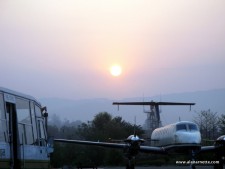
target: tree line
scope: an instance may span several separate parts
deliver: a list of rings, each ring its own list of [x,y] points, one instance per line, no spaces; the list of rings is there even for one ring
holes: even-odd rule
[[[134,127],[136,132],[140,136],[144,135],[145,131],[143,130],[141,126],[134,126],[134,124],[127,122],[120,117],[112,117],[112,115],[106,112],[101,112],[96,115],[92,121],[84,122],[78,121],[70,122],[66,120],[62,122],[56,117],[52,118],[57,123],[51,122],[48,126],[48,136],[56,138],[73,139],[81,140],[85,140],[109,142],[122,141],[130,135],[134,133]],[[54,143],[54,152],[51,156],[51,165],[54,167],[61,167],[64,165],[76,166],[81,164],[101,166],[116,166],[125,164],[123,151],[114,149],[102,148],[93,146],[59,143]],[[220,116],[216,113],[209,110],[205,110],[196,113],[196,115],[193,120],[199,127],[201,133],[203,145],[213,145],[212,140],[214,140],[220,136],[225,134],[225,113]],[[137,158],[140,158],[144,164],[150,164],[154,158],[153,156],[145,154],[143,156],[142,154]],[[168,157],[163,157],[160,159],[158,158],[154,161],[159,161],[159,165],[166,162],[169,163]]]
[[[70,123],[65,123],[59,127],[52,124],[48,126],[48,136],[56,138],[72,139],[87,140],[107,142],[124,141],[129,135],[134,134],[134,127],[135,131],[138,135],[142,135],[145,131],[139,126],[134,126],[134,124],[127,122],[120,117],[113,117],[109,113],[105,112],[101,112],[95,116],[93,120],[85,123],[81,123],[78,125],[73,125]],[[97,147],[84,145],[86,146],[72,144],[54,143],[54,152],[51,156],[51,165],[54,167],[62,167],[63,165],[67,165],[76,166],[81,164],[90,165],[102,166],[109,165],[124,165],[123,151],[119,150],[102,148]]]
[[[193,120],[199,127],[199,128],[203,142],[209,140],[216,140],[219,136],[224,135],[225,135],[225,114],[223,114],[219,116],[218,113],[214,112],[212,112],[209,108],[208,110],[204,110],[197,113]]]

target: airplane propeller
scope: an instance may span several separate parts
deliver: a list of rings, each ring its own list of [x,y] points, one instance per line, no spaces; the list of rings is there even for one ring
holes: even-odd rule
[[[135,167],[135,160],[136,156],[139,152],[140,148],[140,146],[144,141],[145,143],[144,139],[140,139],[136,134],[136,133],[133,135],[131,135],[126,139],[123,141],[127,144],[127,148],[124,149],[124,153],[128,161],[127,162],[126,169],[134,169]]]
[[[216,148],[217,153],[216,154],[216,158],[219,159],[219,163],[217,167],[217,165],[214,166],[215,169],[223,169],[223,165],[225,162],[225,135],[220,136],[216,141],[215,139],[214,145]]]
[[[225,135],[223,135],[219,137],[215,140],[206,140],[211,142],[214,141],[214,144],[211,146],[206,146],[202,147],[199,153],[210,152],[214,152],[217,160],[219,161],[219,164],[214,164],[214,169],[223,169],[223,165],[225,162]]]

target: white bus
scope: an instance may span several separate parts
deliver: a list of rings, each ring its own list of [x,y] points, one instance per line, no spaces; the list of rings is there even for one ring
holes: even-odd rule
[[[50,153],[54,151],[52,147],[47,141],[47,134],[46,130],[47,124],[47,116],[46,107],[43,108],[41,105],[34,97],[17,92],[4,88],[0,87],[0,169],[29,169],[36,168],[45,169],[50,168]]]

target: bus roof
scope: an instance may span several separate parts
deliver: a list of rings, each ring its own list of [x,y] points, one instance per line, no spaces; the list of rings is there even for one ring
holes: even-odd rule
[[[0,92],[1,92],[13,95],[27,99],[37,102],[40,106],[41,105],[40,102],[39,102],[32,96],[28,95],[15,91],[2,87],[0,87]]]

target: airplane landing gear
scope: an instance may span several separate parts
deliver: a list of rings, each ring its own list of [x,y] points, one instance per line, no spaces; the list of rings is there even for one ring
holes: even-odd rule
[[[191,153],[191,161],[195,161],[195,157],[196,153],[194,150],[191,150],[190,155]],[[190,167],[192,169],[196,169],[195,164],[191,164]]]
[[[129,158],[127,161],[126,169],[135,169],[135,158]]]
[[[196,169],[195,165],[193,164],[191,164],[190,167],[192,169]]]

